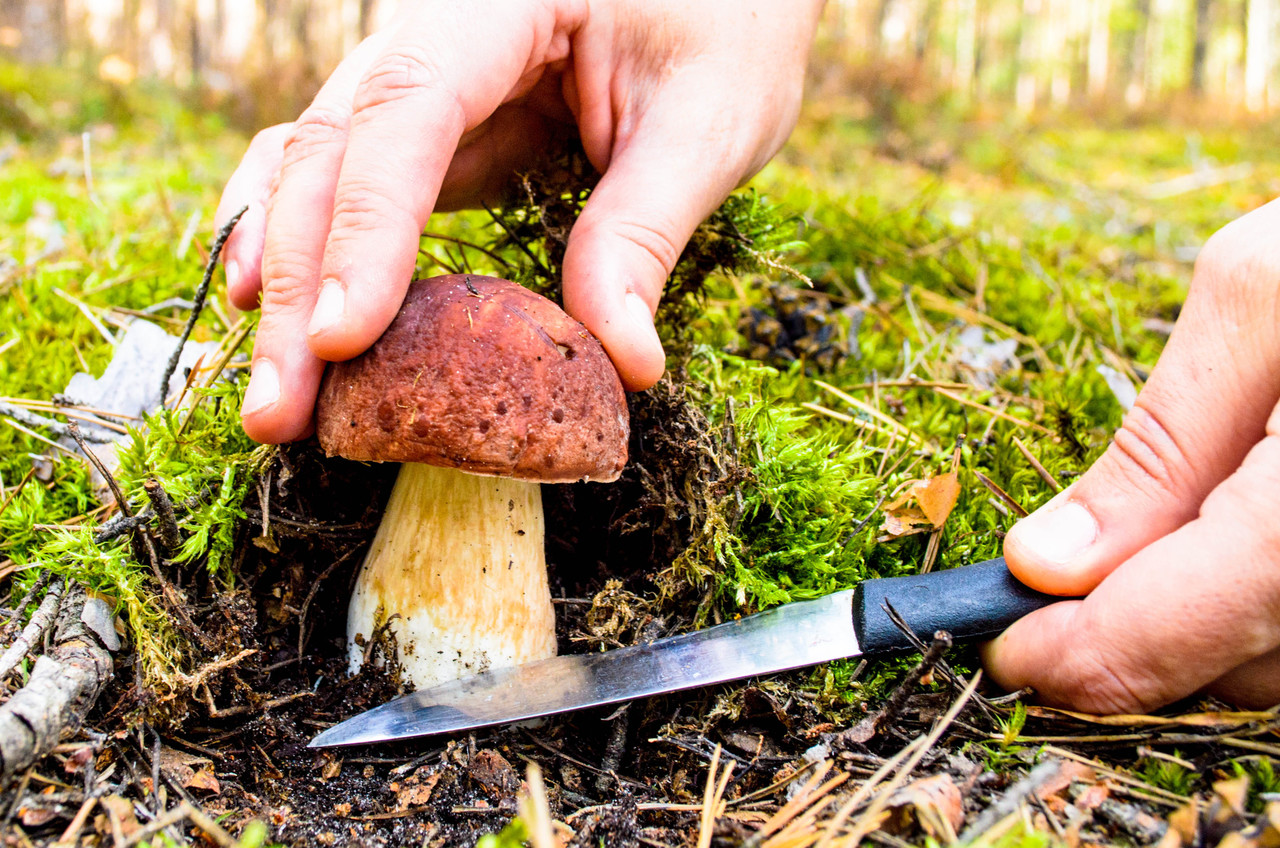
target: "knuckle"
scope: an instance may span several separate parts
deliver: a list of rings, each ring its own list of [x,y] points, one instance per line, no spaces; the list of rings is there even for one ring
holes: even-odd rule
[[[316,266],[315,262],[301,255],[277,254],[264,257],[262,268],[262,306],[264,313],[287,313],[300,312],[311,308]]]
[[[614,233],[635,245],[654,260],[655,264],[661,269],[663,278],[672,272],[684,247],[668,234],[671,228],[667,226],[650,224],[638,221],[623,221],[614,223]]]
[[[1125,417],[1107,452],[1114,465],[1133,488],[1139,491],[1153,490],[1159,493],[1183,494],[1191,492],[1195,486],[1190,456],[1179,443],[1172,429],[1166,425],[1158,408],[1144,403],[1142,396]]]
[[[1159,697],[1143,696],[1143,692],[1154,691],[1157,681],[1149,678],[1149,673],[1131,667],[1121,659],[1123,655],[1112,646],[1107,648],[1091,642],[1072,655],[1061,692],[1072,694],[1080,707],[1088,711],[1103,714],[1123,714],[1142,713],[1159,705]]]
[[[313,104],[291,126],[284,137],[283,146],[285,161],[290,162],[307,159],[336,144],[344,143],[349,126],[347,117],[335,111]]]
[[[1266,223],[1251,216],[1246,216],[1225,226],[1209,238],[1198,256],[1192,283],[1192,291],[1197,294],[1204,293],[1229,302],[1257,305],[1256,298],[1263,296],[1273,299],[1277,281],[1280,277],[1280,262],[1272,249],[1273,237],[1272,228],[1260,226]]]
[[[331,239],[336,239],[352,234],[361,234],[402,228],[408,221],[416,228],[416,219],[412,210],[407,208],[386,190],[387,182],[381,182],[372,177],[364,178],[357,175],[348,178],[334,198]]]
[[[405,101],[434,95],[446,98],[458,114],[463,111],[455,93],[450,93],[441,69],[422,52],[405,49],[398,49],[386,53],[376,60],[358,85],[353,102],[355,113],[362,114],[379,110],[383,107]]]

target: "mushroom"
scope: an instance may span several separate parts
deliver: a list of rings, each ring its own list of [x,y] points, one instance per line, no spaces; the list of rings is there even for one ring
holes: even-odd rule
[[[404,681],[415,689],[556,654],[554,619],[545,565],[541,482],[615,481],[626,463],[628,416],[622,383],[600,343],[554,303],[514,283],[480,275],[451,275],[413,282],[393,323],[371,348],[354,359],[329,365],[317,401],[317,433],[325,453],[358,460],[404,462],[352,595],[348,617],[348,656],[353,673],[363,664],[366,644],[384,627],[393,636]]]

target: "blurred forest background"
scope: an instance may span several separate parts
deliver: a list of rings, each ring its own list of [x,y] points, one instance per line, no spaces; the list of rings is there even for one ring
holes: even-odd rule
[[[1280,82],[1276,48],[1280,0],[829,0],[816,66],[820,80],[824,69],[875,68],[880,81],[947,94],[949,102],[1013,109],[1020,113],[1071,106],[1127,113],[1177,104],[1231,116],[1269,113],[1280,103]],[[337,61],[392,14],[392,0],[0,0],[0,56],[26,64],[58,64],[123,84],[141,76],[221,95],[240,124],[256,126],[293,117]]]

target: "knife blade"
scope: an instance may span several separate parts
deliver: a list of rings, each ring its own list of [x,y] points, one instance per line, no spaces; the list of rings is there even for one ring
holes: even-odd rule
[[[804,667],[838,659],[900,652],[912,649],[912,643],[891,619],[885,604],[891,605],[911,630],[928,639],[936,630],[947,630],[956,640],[995,635],[1025,614],[1065,598],[1041,594],[1024,586],[1009,573],[1002,558],[945,571],[864,581],[860,586],[808,601],[794,602],[720,625],[643,644],[600,653],[559,656],[514,667],[495,670],[404,695],[324,730],[308,744],[313,748],[357,745],[406,739],[515,722]]]

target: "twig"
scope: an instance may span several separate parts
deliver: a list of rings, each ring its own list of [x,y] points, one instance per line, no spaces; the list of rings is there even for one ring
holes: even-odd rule
[[[0,707],[0,783],[4,782],[55,746],[67,731],[77,727],[111,677],[112,660],[109,652],[81,619],[87,594],[79,584],[71,583],[65,587],[57,618],[54,646],[37,660],[26,685]]]
[[[719,762],[722,748],[718,743],[714,749],[708,770],[703,799],[697,843],[697,848],[710,848],[716,819],[723,809],[722,798],[734,767],[733,760],[726,763],[723,773],[719,773]]]
[[[1035,794],[1041,787],[1058,776],[1062,766],[1062,761],[1057,759],[1049,759],[1033,767],[1028,774],[1017,782],[999,798],[979,814],[960,836],[960,842],[967,844],[982,836],[998,822],[1011,813],[1015,812],[1024,801]]]
[[[938,667],[944,654],[953,644],[951,635],[942,629],[934,633],[932,642],[927,646],[919,645],[922,655],[921,661],[906,675],[877,712],[865,718],[852,728],[836,735],[832,740],[837,744],[866,741],[876,734],[881,726],[897,718],[910,696],[916,690],[924,676]],[[917,638],[899,617],[894,622],[915,642]],[[898,615],[885,603],[892,619]]]
[[[144,489],[152,504],[159,528],[160,540],[165,549],[166,554],[171,555],[181,547],[181,538],[172,502],[164,488],[156,478],[150,477],[144,482]]]
[[[22,661],[33,646],[42,640],[45,634],[54,623],[56,619],[64,590],[64,584],[60,582],[51,587],[21,633],[0,657],[0,681]]]
[[[481,206],[491,218],[516,245],[522,251],[532,260],[537,268],[546,276],[551,277],[551,272],[540,258],[520,239],[511,231],[504,220],[489,206],[482,202]]]
[[[7,402],[0,402],[0,414],[6,415],[27,426],[44,428],[60,436],[69,436],[69,426],[53,419],[38,415],[23,408]]]
[[[115,538],[135,530],[149,523],[153,513],[149,510],[144,510],[137,515],[132,516],[120,515],[114,517],[99,527],[94,536],[94,543],[100,545]]]
[[[47,586],[53,575],[48,571],[42,571],[32,586],[11,609],[12,617],[0,633],[0,639],[8,640],[18,621],[21,614],[34,599],[36,595]]]
[[[1014,436],[1011,441],[1036,472],[1055,492],[1059,492],[1063,488],[1061,484],[1043,465],[1031,452],[1029,449],[1018,437]]]
[[[977,469],[971,469],[978,481],[1001,502],[1007,506],[1020,518],[1026,517],[1029,513],[1025,508],[993,481]]]
[[[946,713],[931,730],[922,743],[894,777],[879,793],[843,841],[843,846],[856,846],[866,834],[879,827],[879,817],[891,797],[902,785],[924,756],[937,742],[962,711],[976,691],[983,674],[980,669],[973,677],[960,696]]]
[[[84,455],[102,476],[109,487],[116,502],[122,514],[129,517],[133,514],[127,501],[111,473],[93,451],[89,448],[80,431],[78,425],[73,422],[68,425],[68,433],[75,441]]]
[[[89,794],[79,809],[57,841],[54,845],[69,845],[73,846],[79,844],[79,836],[90,813],[98,801],[97,795]]]
[[[743,843],[744,848],[759,848],[770,835],[785,828],[807,807],[813,807],[849,777],[848,772],[839,772],[820,786],[819,784],[830,770],[832,763],[827,759],[817,769],[795,793],[793,797],[762,825],[760,829]]]
[[[996,409],[961,396],[943,388],[934,387],[934,392],[962,405],[967,406],[1018,426],[1030,428],[1050,437],[1056,438],[1056,434],[1048,428],[1035,422],[1018,418],[1002,410]]]
[[[209,256],[202,279],[194,295],[191,313],[166,366],[159,388],[159,395],[162,399],[167,397],[169,384],[173,374],[176,370],[182,351],[192,332],[205,304],[214,272],[224,245],[240,219],[249,208],[247,204],[228,220],[218,232],[211,247]]]

